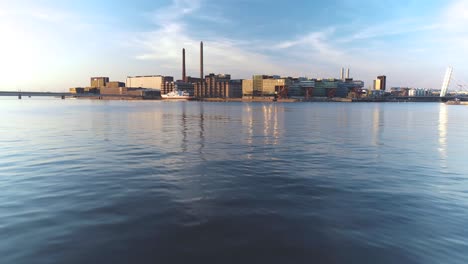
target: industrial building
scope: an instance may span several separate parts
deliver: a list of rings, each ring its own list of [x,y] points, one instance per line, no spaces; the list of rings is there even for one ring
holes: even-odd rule
[[[231,75],[227,74],[216,74],[211,73],[205,77],[204,81],[195,83],[195,97],[202,98],[242,98],[242,80],[231,80]]]
[[[126,87],[125,83],[124,82],[120,82],[115,81],[111,82],[108,82],[105,86],[105,87],[110,88],[115,88]]]
[[[315,87],[315,79],[308,79],[304,80],[299,80],[290,85],[288,91],[288,96],[291,97],[303,97],[306,99],[310,99],[308,98],[313,97],[313,91]]]
[[[70,88],[69,91],[71,94],[81,94],[85,93],[85,88],[81,87],[73,87],[75,88]]]
[[[173,82],[174,78],[170,76],[153,75],[149,75],[147,76],[131,76],[127,77],[126,83],[126,87],[133,88],[142,88],[149,89],[162,90],[163,87],[166,82]]]
[[[253,80],[242,80],[242,96],[245,97],[252,97],[253,95]]]
[[[378,90],[385,91],[386,89],[386,76],[384,75],[380,76],[379,75],[375,81],[374,79],[374,90]]]
[[[162,94],[167,94],[175,89],[189,92],[190,95],[193,95],[198,98],[242,98],[242,80],[231,80],[231,74],[211,74],[204,76],[204,63],[203,42],[200,42],[200,78],[194,78],[186,75],[186,56],[185,49],[182,49],[182,80],[177,82],[171,81],[165,81],[162,86],[161,89]]]
[[[326,97],[330,98],[335,97],[339,97],[343,98],[348,97],[359,98],[362,94],[362,90],[364,86],[364,82],[359,80],[353,80],[350,76],[350,69],[341,68],[340,79],[331,78],[327,79],[319,79],[297,78],[263,75],[254,75],[251,80],[243,80],[242,87],[243,91],[243,95],[245,98],[263,96],[277,96],[280,98],[296,98],[301,97],[307,99],[314,97]]]
[[[95,88],[105,87],[109,81],[109,77],[91,77],[90,86],[90,87]]]
[[[156,90],[147,89],[141,88],[131,88],[125,87],[109,88],[105,87],[107,88],[101,88],[100,94],[104,97],[107,95],[113,95],[111,96],[119,95],[123,97],[121,98],[135,97],[143,99],[156,99],[160,98],[160,91]]]
[[[243,90],[242,94],[247,97],[252,96],[254,97],[259,96],[263,97],[266,96],[275,96],[275,94],[280,94],[287,95],[287,91],[289,87],[293,82],[293,78],[281,78],[280,76],[258,75],[254,75],[251,80],[247,80],[243,81],[242,86],[243,84],[242,90]]]

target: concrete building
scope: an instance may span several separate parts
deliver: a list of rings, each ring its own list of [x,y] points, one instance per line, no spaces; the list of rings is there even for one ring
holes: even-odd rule
[[[378,90],[385,91],[386,89],[386,76],[382,75],[384,76],[378,76],[376,80],[374,80],[374,90]]]
[[[110,88],[115,88],[126,87],[125,83],[124,82],[112,81],[113,82],[108,82],[105,86],[105,87]]]
[[[109,81],[109,77],[91,77],[90,86],[90,87],[95,88],[105,87]]]
[[[227,92],[227,98],[242,98],[243,92],[242,88],[243,80],[241,79],[237,79],[235,80],[231,80],[229,83],[229,88]]]
[[[159,99],[160,97],[160,91],[150,89],[138,88],[119,87],[115,88],[105,87],[100,89],[100,94],[104,97],[107,95],[112,95],[115,99],[115,95],[119,95],[123,98],[125,99],[131,97],[131,98],[148,99]]]
[[[265,75],[255,75],[252,77],[253,83],[253,96],[262,96],[263,94],[263,80],[265,79],[272,78],[271,76]]]
[[[104,87],[100,89],[100,94],[103,95],[123,95],[127,94],[128,90],[128,88],[124,87]]]
[[[276,94],[274,93],[280,93],[283,91],[288,89],[290,84],[292,84],[291,80],[286,78],[282,78],[280,79],[263,79],[262,86],[262,95],[265,96],[272,96]]]
[[[253,95],[253,80],[242,80],[242,93],[243,97],[252,97]]]
[[[413,88],[409,90],[408,95],[413,97],[426,96],[430,96],[427,90],[423,89],[419,89]]]
[[[126,83],[126,87],[135,88],[141,88],[152,89],[161,90],[166,82],[173,82],[174,78],[170,76],[152,75],[148,75],[150,76],[131,76],[127,77]]]
[[[280,76],[258,75],[254,75],[252,78],[252,96],[274,96],[276,93],[286,95],[289,87],[293,82],[293,78],[281,78]],[[248,88],[250,90],[250,82],[245,82],[246,88],[246,93]]]
[[[70,88],[69,91],[71,94],[81,94],[85,93],[85,88],[79,87],[73,87],[75,88]]]

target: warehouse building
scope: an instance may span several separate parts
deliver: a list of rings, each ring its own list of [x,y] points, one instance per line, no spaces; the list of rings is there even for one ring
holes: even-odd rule
[[[131,76],[127,77],[126,83],[126,87],[137,88],[144,88],[149,89],[162,90],[166,82],[173,82],[174,78],[170,76],[153,75],[150,75],[146,76]]]

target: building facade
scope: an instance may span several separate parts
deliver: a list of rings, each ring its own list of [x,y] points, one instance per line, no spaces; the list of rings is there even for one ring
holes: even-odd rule
[[[194,93],[195,97],[200,98],[238,98],[242,97],[242,80],[231,80],[231,75],[227,74],[210,74],[205,76],[205,80],[201,82],[195,83]]]
[[[109,82],[104,86],[110,88],[115,88],[126,87],[125,83],[124,82],[112,81],[113,82]]]
[[[90,87],[95,88],[105,87],[109,81],[109,77],[91,77],[90,86]]]
[[[243,84],[243,96],[251,96],[255,97],[262,96],[275,96],[275,94],[280,94],[284,96],[286,95],[290,85],[294,82],[292,78],[281,78],[280,76],[258,75],[254,75],[251,80],[246,80]]]
[[[242,80],[242,93],[243,97],[252,97],[253,95],[253,80]]]
[[[382,75],[384,76],[378,76],[376,80],[374,80],[374,90],[378,90],[385,91],[386,89],[386,76]]]
[[[131,76],[127,77],[126,83],[126,87],[135,88],[140,88],[151,89],[162,90],[165,83],[168,82],[173,82],[174,78],[170,76],[152,75],[148,76]]]

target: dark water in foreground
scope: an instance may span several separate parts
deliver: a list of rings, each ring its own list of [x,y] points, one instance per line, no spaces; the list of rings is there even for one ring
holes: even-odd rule
[[[321,103],[273,104],[170,102],[111,102],[76,100],[0,100],[0,263],[468,263],[468,107],[432,103],[408,104],[345,104]]]

